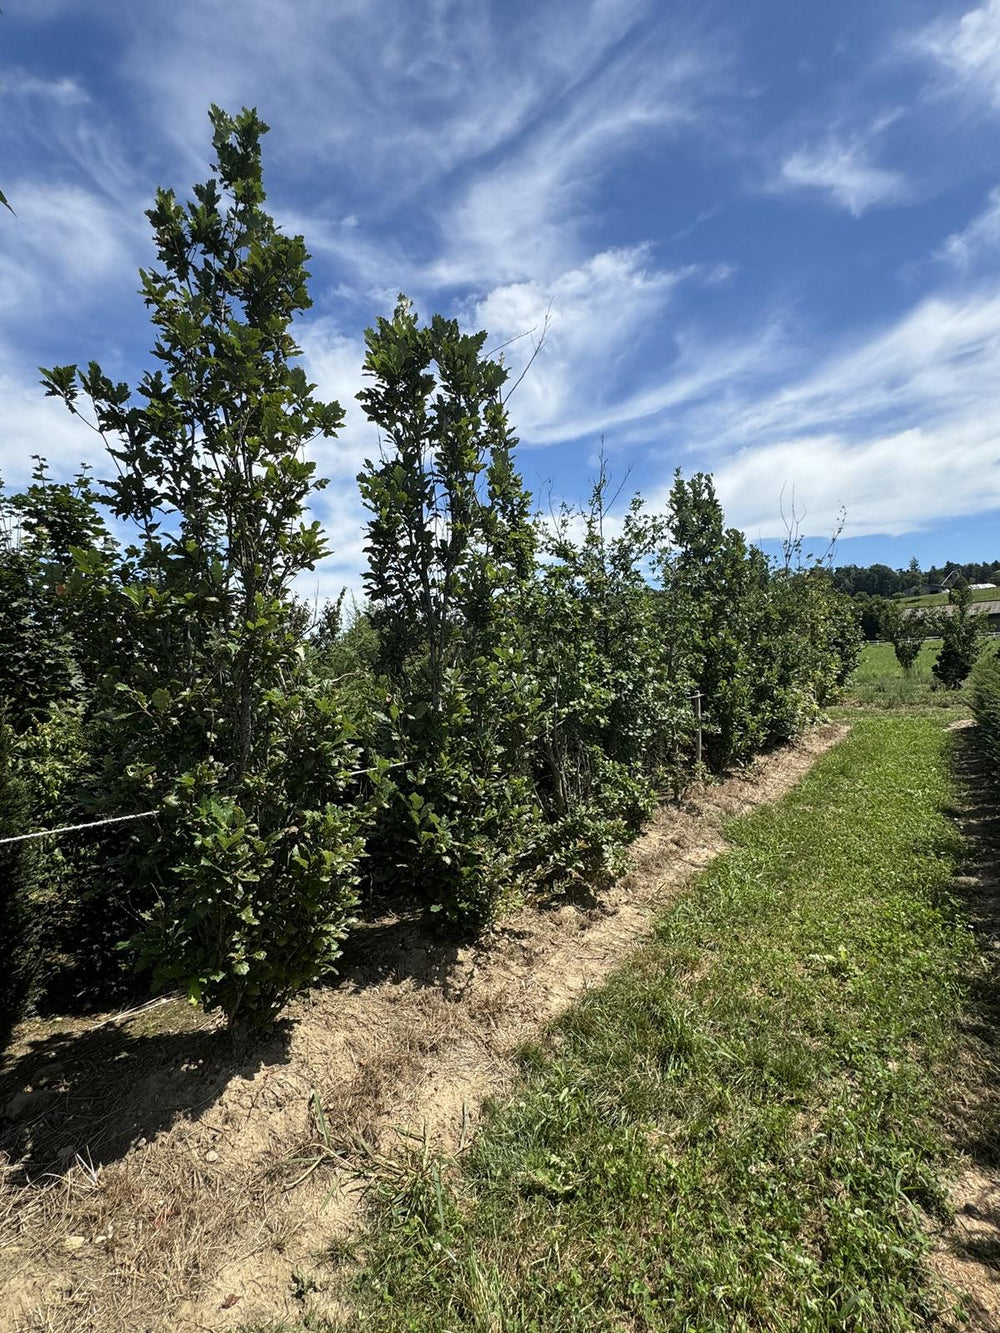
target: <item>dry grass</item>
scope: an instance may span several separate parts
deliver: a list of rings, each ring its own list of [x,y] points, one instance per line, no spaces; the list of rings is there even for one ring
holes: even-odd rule
[[[0,1140],[7,1164],[0,1202],[0,1333],[25,1330],[178,1333],[302,1315],[304,1287],[313,1313],[338,1314],[321,1289],[316,1258],[349,1238],[357,1209],[357,1175],[413,1158],[411,1134],[453,1152],[465,1142],[485,1096],[502,1092],[515,1076],[510,1052],[612,969],[648,931],[650,913],[725,846],[721,829],[728,818],[787,791],[844,729],[829,726],[759,763],[753,771],[694,794],[680,807],[666,807],[634,848],[629,874],[600,898],[520,912],[479,945],[455,949],[425,935],[413,919],[388,918],[368,925],[355,937],[341,983],[297,1001],[273,1038],[251,1052],[236,1053],[219,1027],[177,1002],[120,1022],[28,1024],[0,1068],[0,1107],[13,1111]],[[290,1189],[316,1159],[318,1168]]]

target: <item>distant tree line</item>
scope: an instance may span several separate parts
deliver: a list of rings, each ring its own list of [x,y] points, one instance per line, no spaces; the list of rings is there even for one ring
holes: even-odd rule
[[[834,585],[838,590],[851,594],[865,594],[871,596],[892,597],[911,591],[943,586],[947,578],[954,575],[970,584],[981,583],[1000,583],[1000,560],[989,562],[947,562],[941,566],[932,566],[923,570],[914,559],[906,569],[895,570],[884,564],[876,563],[869,566],[846,565],[835,568],[832,573]]]

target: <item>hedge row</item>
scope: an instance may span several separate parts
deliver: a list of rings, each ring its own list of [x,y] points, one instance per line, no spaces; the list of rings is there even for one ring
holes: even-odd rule
[[[526,897],[597,884],[619,872],[624,850],[662,795],[680,792],[696,773],[693,695],[701,695],[705,764],[717,772],[789,737],[813,719],[853,668],[860,641],[853,610],[824,569],[774,565],[725,522],[709,477],[676,478],[665,513],[651,515],[637,497],[620,520],[609,513],[607,476],[599,475],[589,506],[540,519],[516,471],[504,365],[483,355],[484,339],[439,316],[423,325],[406,299],[368,331],[362,404],[382,447],[357,478],[368,521],[365,607],[346,620],[338,603],[312,621],[293,586],[327,552],[326,533],[303,517],[320,483],[303,449],[315,436],[335,437],[343,411],[316,398],[297,362],[291,322],[308,304],[303,239],[283,236],[263,208],[259,118],[212,110],[218,173],[186,207],[161,191],[150,214],[160,265],[141,277],[156,329],[155,366],[134,389],[111,381],[95,363],[45,370],[45,387],[104,433],[115,464],[113,482],[53,482],[41,466],[30,488],[5,499],[0,539],[0,694],[0,833],[154,810],[155,817],[81,833],[6,860],[7,1022],[33,1003],[84,994],[101,1003],[121,982],[123,961],[155,987],[178,986],[238,1024],[265,1023],[292,994],[333,971],[363,891],[420,905],[449,931],[479,931]],[[123,546],[103,520],[108,509],[134,537]]]

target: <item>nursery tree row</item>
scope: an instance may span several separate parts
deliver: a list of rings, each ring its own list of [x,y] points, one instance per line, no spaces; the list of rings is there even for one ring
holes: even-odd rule
[[[709,476],[677,477],[665,513],[651,514],[638,497],[615,519],[603,471],[588,507],[539,520],[517,471],[504,364],[484,354],[485,337],[438,315],[424,323],[406,298],[367,332],[363,407],[381,447],[357,478],[368,515],[364,607],[347,618],[337,603],[314,618],[294,594],[297,578],[327,555],[330,537],[306,514],[321,481],[307,455],[310,441],[337,436],[341,406],[319,400],[298,362],[292,324],[309,305],[304,240],[280,233],[265,208],[258,115],[212,110],[216,174],[184,203],[162,190],[149,213],[158,260],[140,279],[155,331],[150,367],[136,386],[111,381],[96,363],[45,370],[44,386],[103,435],[111,480],[53,481],[40,459],[32,485],[3,499],[0,539],[0,838],[77,823],[97,826],[57,838],[0,845],[0,982],[5,1023],[42,1004],[107,1003],[126,987],[180,988],[239,1027],[265,1024],[293,994],[331,973],[361,901],[421,907],[445,932],[481,932],[519,903],[609,881],[658,800],[678,794],[697,776],[694,695],[701,696],[704,767],[718,773],[791,736],[814,719],[854,666],[860,641],[854,610],[824,569],[772,564],[725,521]]]

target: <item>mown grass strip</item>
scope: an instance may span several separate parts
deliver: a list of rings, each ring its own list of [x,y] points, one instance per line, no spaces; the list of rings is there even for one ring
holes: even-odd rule
[[[357,1329],[557,1333],[602,1330],[788,1330],[900,1330],[926,1327],[938,1300],[925,1268],[924,1213],[940,1211],[942,1139],[934,1121],[937,1082],[961,1001],[959,974],[970,941],[947,896],[960,841],[944,813],[950,799],[946,733],[933,715],[858,715],[852,733],[784,800],[734,823],[733,846],[659,922],[654,941],[556,1026],[543,1046],[526,1052],[523,1085],[512,1103],[495,1106],[460,1168],[436,1165],[378,1202],[361,1275],[352,1280]]]

